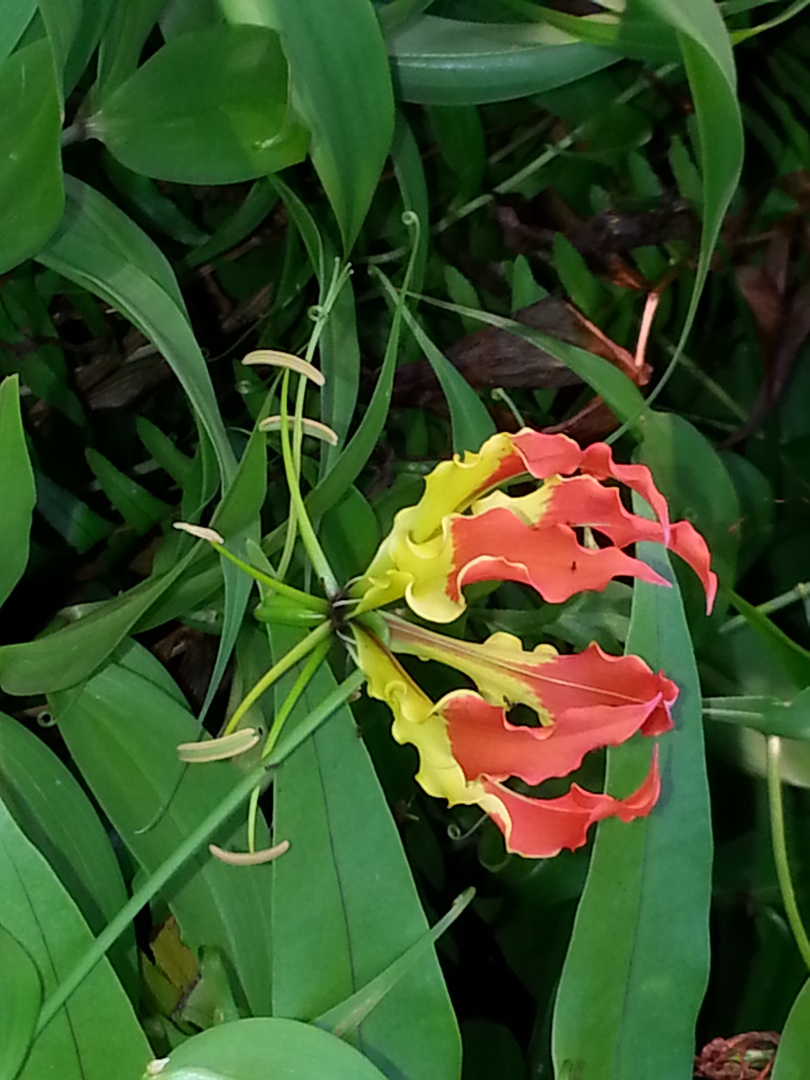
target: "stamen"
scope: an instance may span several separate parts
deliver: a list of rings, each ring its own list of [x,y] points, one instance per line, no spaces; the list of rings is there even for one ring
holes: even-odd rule
[[[259,729],[247,727],[224,736],[201,742],[190,742],[182,743],[177,746],[178,756],[181,761],[195,763],[200,763],[230,759],[249,750],[259,742],[262,733]]]
[[[301,422],[304,433],[322,440],[334,446],[338,444],[338,435],[332,428],[318,421],[308,418],[301,418]],[[277,415],[266,418],[259,423],[259,429],[263,431],[277,431],[282,429],[282,417]],[[288,428],[292,422],[292,418],[288,418]]]
[[[324,375],[310,363],[304,359],[295,355],[276,350],[261,349],[250,352],[243,358],[242,363],[249,366],[265,364],[289,369],[308,378],[320,387],[324,385],[325,381]]]
[[[255,852],[232,852],[221,848],[214,844],[209,844],[209,852],[221,861],[230,865],[239,866],[252,866],[269,862],[289,851],[290,845],[289,840],[284,840],[273,847]]]
[[[221,534],[210,528],[183,522],[174,522],[173,527],[178,530],[185,532],[197,538],[205,540],[209,542],[224,545],[225,541]]]

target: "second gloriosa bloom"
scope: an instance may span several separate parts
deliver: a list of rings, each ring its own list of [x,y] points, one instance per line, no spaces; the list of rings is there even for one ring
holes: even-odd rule
[[[594,643],[580,655],[561,655],[548,644],[527,652],[516,637],[498,632],[482,644],[460,642],[386,614],[387,644],[364,624],[351,619],[360,665],[367,677],[369,694],[386,702],[394,714],[393,737],[415,745],[421,759],[417,780],[429,794],[445,798],[449,804],[477,804],[502,830],[508,850],[535,857],[549,857],[584,844],[589,825],[611,815],[626,821],[648,814],[659,797],[660,783],[655,752],[647,778],[635,792],[622,799],[587,791],[575,784],[561,798],[534,798],[514,790],[505,781],[516,778],[531,786],[576,770],[589,750],[620,744],[633,735],[657,736],[672,728],[671,708],[679,692],[674,683],[635,656],[609,657]],[[353,616],[402,600],[422,619],[438,623],[452,622],[466,607],[463,586],[479,582],[515,581],[529,585],[548,602],[560,603],[582,590],[599,590],[617,576],[668,585],[650,566],[624,550],[639,540],[659,541],[686,561],[699,574],[710,609],[717,587],[705,541],[687,521],[670,523],[666,503],[645,466],[617,464],[608,445],[595,444],[583,449],[565,435],[547,435],[524,429],[515,435],[496,434],[476,453],[442,463],[427,477],[422,500],[400,512],[364,576],[349,591],[356,604]],[[465,674],[478,688],[453,691],[434,704],[395,658],[395,651],[442,662]],[[604,482],[622,483],[644,497],[656,516],[653,521],[633,514],[622,505],[619,489]],[[496,488],[509,481],[529,477],[543,482],[527,495],[509,496]],[[517,704],[531,707],[540,727],[511,724],[507,712]]]

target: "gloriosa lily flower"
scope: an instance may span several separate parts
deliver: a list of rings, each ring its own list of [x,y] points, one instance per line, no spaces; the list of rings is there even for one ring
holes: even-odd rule
[[[645,736],[661,735],[672,727],[671,709],[679,688],[636,656],[610,657],[594,643],[580,655],[561,655],[547,644],[527,653],[518,638],[499,632],[480,645],[448,638],[386,613],[387,643],[361,615],[402,599],[422,619],[447,624],[467,606],[462,587],[476,582],[513,581],[531,585],[547,602],[562,602],[581,590],[599,590],[618,575],[668,585],[651,567],[623,550],[640,539],[660,542],[684,559],[700,577],[711,609],[717,584],[705,542],[688,521],[670,523],[666,503],[645,466],[616,464],[608,445],[595,444],[583,449],[565,435],[547,435],[524,429],[515,435],[501,433],[487,440],[479,452],[441,463],[426,479],[425,493],[416,505],[401,511],[364,576],[349,589],[355,603],[350,620],[369,694],[386,702],[394,714],[393,737],[415,746],[421,759],[417,780],[429,794],[445,798],[450,805],[474,803],[491,816],[505,836],[508,851],[544,858],[583,845],[589,825],[610,815],[628,821],[651,812],[661,789],[655,751],[647,778],[635,792],[623,799],[585,791],[575,783],[562,798],[540,799],[521,794],[504,783],[514,777],[531,786],[578,769],[587,751],[620,744],[638,732]],[[395,658],[394,651],[443,662],[470,677],[478,690],[458,690],[433,703]],[[622,505],[618,488],[604,484],[615,479],[642,495],[657,516],[654,521],[634,515]],[[499,484],[528,476],[543,481],[531,494],[513,497],[495,489]],[[539,718],[539,728],[510,724],[508,710],[517,703],[531,707]],[[584,545],[575,529],[594,530],[607,546]]]

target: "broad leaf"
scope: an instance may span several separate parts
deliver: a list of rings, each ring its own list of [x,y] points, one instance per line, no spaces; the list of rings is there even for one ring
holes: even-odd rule
[[[0,65],[0,143],[5,149],[0,160],[0,274],[38,252],[59,223],[64,203],[60,147],[60,111],[50,46],[45,38],[16,51]]]
[[[178,37],[164,46],[109,96],[88,123],[89,132],[103,141],[113,155],[128,168],[158,179],[197,184],[226,184],[262,176],[301,161],[306,151],[308,135],[292,117],[288,108],[286,63],[276,33],[258,26],[228,26],[224,24]]]
[[[557,1075],[593,1080],[637,1080],[641,1076],[686,1080],[692,1077],[696,1019],[709,975],[708,919],[711,890],[712,843],[697,673],[680,597],[665,551],[647,543],[636,546],[638,554],[672,584],[672,589],[636,582],[627,652],[641,655],[654,670],[662,669],[680,686],[673,712],[676,728],[659,739],[662,796],[650,816],[626,825],[614,819],[600,823],[591,862],[559,988],[554,1015],[553,1048]],[[607,789],[615,795],[635,788],[650,762],[649,739],[608,751]]]
[[[0,493],[0,504],[3,508],[3,529],[0,535],[0,607],[4,603],[24,572],[29,556],[29,537],[36,496],[33,473],[27,451],[19,404],[19,381],[17,377],[9,377],[0,383]]]

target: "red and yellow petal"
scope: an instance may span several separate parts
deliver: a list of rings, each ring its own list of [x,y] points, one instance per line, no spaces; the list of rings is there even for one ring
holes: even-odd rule
[[[506,708],[515,704],[527,705],[536,712],[542,724],[564,723],[567,717],[580,711],[597,713],[607,719],[615,708],[638,707],[646,716],[640,729],[644,735],[660,734],[672,728],[671,708],[678,696],[678,687],[660,672],[655,674],[640,657],[632,655],[617,657],[606,654],[595,642],[580,654],[561,655],[551,645],[540,645],[531,652],[524,650],[518,637],[501,632],[492,635],[482,644],[446,637],[391,615],[385,615],[392,650],[447,664],[471,678],[486,702]]]
[[[514,725],[509,722],[504,708],[488,703],[472,691],[458,691],[445,696],[436,706],[436,711],[444,717],[453,756],[461,767],[468,782],[484,777],[498,781],[516,776],[533,786],[553,777],[563,777],[579,768],[586,754],[594,750],[619,745],[641,730],[658,703],[661,696],[643,704],[626,706],[605,706],[571,710],[560,720],[550,726],[535,728]]]
[[[451,518],[441,546],[400,552],[398,566],[414,576],[405,593],[409,605],[417,614],[431,621],[450,622],[467,607],[462,591],[464,585],[485,581],[514,581],[530,585],[548,602],[559,603],[584,590],[601,590],[615,577],[628,576],[667,587],[667,582],[645,563],[614,547],[595,549],[582,547],[572,527],[561,525],[530,527],[505,508],[496,508],[479,515]]]
[[[483,779],[482,786],[488,798],[500,804],[498,808],[489,812],[503,833],[508,850],[527,857],[548,858],[555,856],[564,848],[574,850],[585,843],[589,826],[613,815],[626,823],[649,814],[658,800],[660,787],[656,748],[647,778],[637,790],[625,799],[617,799],[605,794],[591,793],[574,784],[566,795],[555,799],[536,799],[521,795],[494,781]]]
[[[592,476],[557,478],[548,482],[536,493],[513,499],[499,491],[472,504],[472,512],[476,515],[495,508],[508,509],[527,525],[544,527],[556,524],[578,527],[586,526],[599,532],[621,550],[634,542],[646,540],[664,544],[690,565],[700,579],[706,593],[708,611],[712,608],[717,588],[717,577],[710,569],[710,554],[705,541],[689,522],[681,521],[669,526],[667,533],[660,522],[644,518],[630,512],[623,506],[618,489],[605,487]]]

